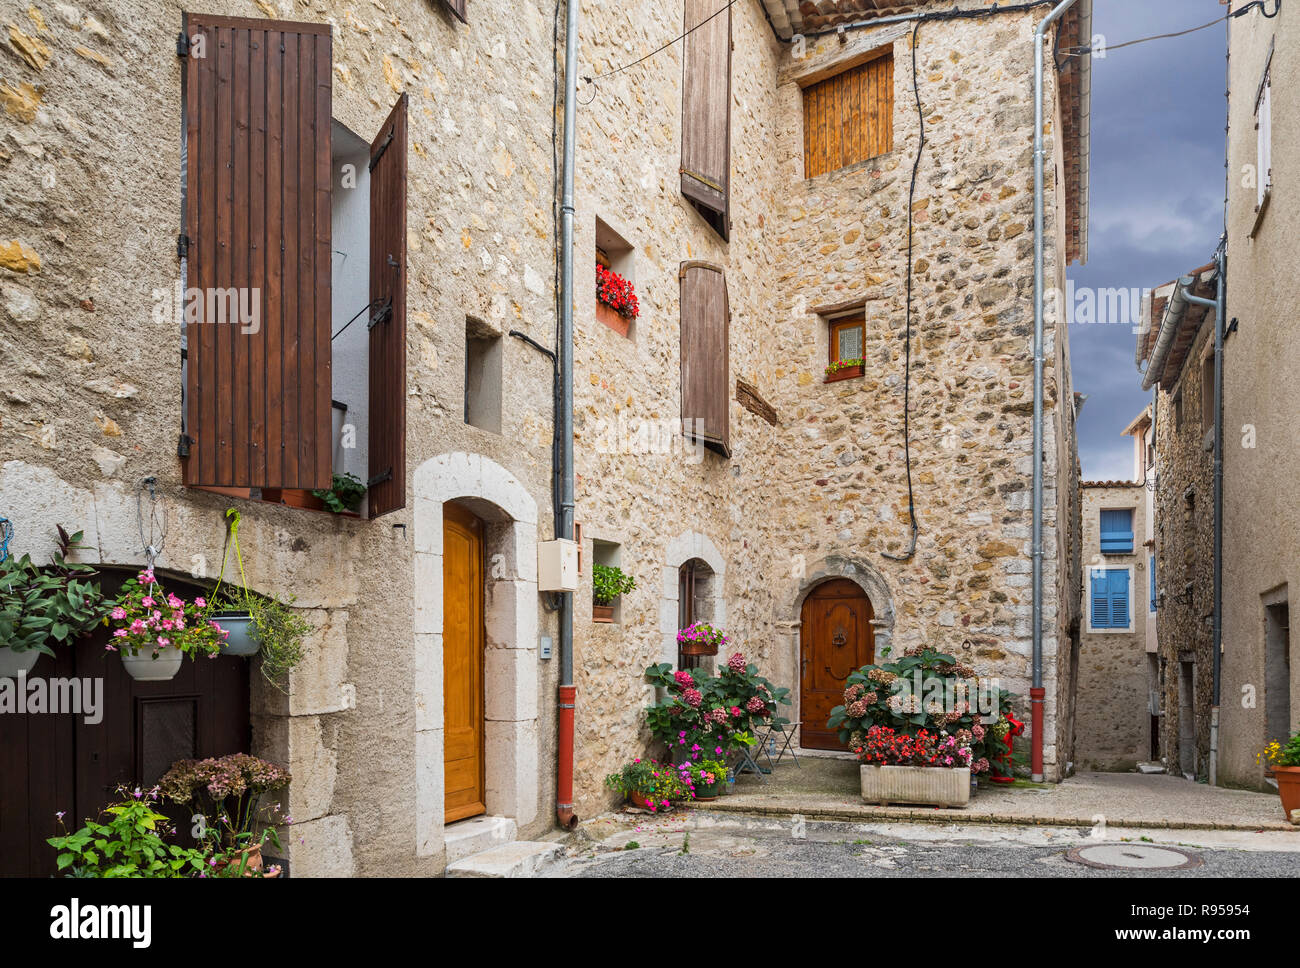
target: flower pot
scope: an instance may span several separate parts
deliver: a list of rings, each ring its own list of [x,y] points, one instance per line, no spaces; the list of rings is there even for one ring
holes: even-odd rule
[[[628,794],[628,799],[631,804],[636,807],[654,812],[662,813],[671,809],[671,803],[668,807],[658,806],[652,807],[648,798],[640,792],[634,791]]]
[[[944,807],[965,807],[969,804],[971,790],[969,767],[958,768],[861,765],[860,769],[862,797],[865,802],[882,805],[893,803],[930,805]]]
[[[627,337],[630,329],[631,319],[622,315],[615,309],[597,300],[596,307],[596,316],[597,320],[623,337]]]
[[[682,655],[695,656],[717,656],[719,647],[715,644],[685,642],[679,644],[679,650]]]
[[[233,865],[237,870],[243,865],[243,877],[256,877],[264,868],[262,853],[262,846],[258,844],[241,850],[236,857],[218,862],[218,866],[223,868]],[[280,870],[262,874],[267,878],[279,877]],[[246,856],[247,862],[243,861]]]
[[[695,791],[695,799],[698,801],[711,801],[717,799],[721,794],[723,789],[726,785],[724,781],[718,780],[711,784],[706,784],[702,783],[697,784]]]
[[[825,383],[831,383],[854,378],[861,377],[864,375],[864,365],[857,365],[841,369],[825,377]]]
[[[256,636],[256,624],[248,613],[215,614],[212,619],[229,635],[221,647],[221,654],[235,656],[253,656],[260,650],[260,643]]]
[[[1300,810],[1300,767],[1274,766],[1273,771],[1285,815],[1289,822],[1297,823],[1295,812]]]
[[[614,606],[610,605],[593,605],[592,610],[592,618],[593,622],[606,624],[613,623],[614,619]]]
[[[137,681],[151,682],[172,680],[180,670],[185,654],[173,646],[168,646],[158,650],[158,657],[154,660],[152,651],[143,649],[133,656],[125,652],[120,653],[123,665],[130,676]]]
[[[8,678],[15,679],[19,676],[28,674],[38,661],[42,653],[35,649],[31,649],[21,652],[17,652],[7,647],[0,647],[0,679]]]

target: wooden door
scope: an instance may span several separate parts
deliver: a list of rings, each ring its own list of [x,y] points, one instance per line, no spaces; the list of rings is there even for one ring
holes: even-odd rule
[[[832,708],[842,703],[846,680],[850,673],[863,666],[874,662],[874,629],[870,623],[873,613],[871,602],[859,586],[850,580],[836,579],[818,586],[803,603],[801,618],[801,720],[800,743],[803,748],[835,750],[844,749],[836,732],[826,726]]]
[[[444,504],[444,674],[445,795],[445,823],[485,813],[484,752],[484,690],[483,686],[484,622],[483,525],[473,514],[456,504]]]

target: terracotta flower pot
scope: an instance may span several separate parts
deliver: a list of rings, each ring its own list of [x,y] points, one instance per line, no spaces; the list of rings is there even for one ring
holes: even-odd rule
[[[686,642],[678,644],[681,654],[692,656],[716,656],[718,653],[718,646],[714,644]]]
[[[597,320],[617,333],[621,336],[627,337],[630,329],[631,319],[622,315],[611,307],[597,300],[596,307],[596,316]]]
[[[611,605],[593,605],[592,612],[592,621],[598,623],[613,623],[614,619],[614,607]]]
[[[235,858],[218,863],[222,868],[233,864],[237,869],[243,864],[243,877],[253,877],[261,873],[266,878],[274,878],[279,876],[280,870],[276,870],[264,873],[264,865],[262,855],[262,848],[260,844],[241,850]],[[246,856],[247,862],[243,861]]]
[[[638,791],[634,791],[628,794],[628,800],[632,805],[645,810],[651,810],[651,803],[647,797]],[[671,809],[671,804],[667,807],[655,805],[653,812],[663,813]]]
[[[1300,809],[1300,767],[1273,766],[1273,771],[1285,815],[1289,822],[1296,823],[1292,813]]]
[[[858,377],[864,376],[864,365],[857,365],[841,369],[833,373],[826,376],[824,383],[831,383]]]

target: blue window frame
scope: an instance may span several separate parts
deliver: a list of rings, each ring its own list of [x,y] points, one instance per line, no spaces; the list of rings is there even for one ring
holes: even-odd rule
[[[1132,554],[1134,545],[1133,522],[1133,509],[1107,509],[1100,512],[1100,549],[1103,554]]]
[[[1092,630],[1128,630],[1130,626],[1130,574],[1128,569],[1111,569],[1097,568],[1090,571],[1090,622]]]
[[[1149,608],[1152,613],[1157,612],[1157,590],[1156,567],[1156,560],[1154,555],[1151,555],[1149,559],[1150,589],[1150,599]]]

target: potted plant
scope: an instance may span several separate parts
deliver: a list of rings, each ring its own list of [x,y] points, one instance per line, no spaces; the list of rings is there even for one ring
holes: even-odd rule
[[[349,473],[333,475],[330,490],[312,490],[312,495],[322,501],[327,509],[336,514],[356,515],[367,490],[366,486],[360,479]]]
[[[697,622],[677,632],[677,642],[682,655],[699,656],[713,656],[718,654],[719,649],[727,646],[730,640],[721,630],[705,622]]]
[[[638,758],[625,765],[618,773],[606,775],[605,785],[626,797],[634,806],[656,813],[668,811],[673,805],[690,799],[690,788],[675,766]]]
[[[1290,737],[1285,745],[1277,741],[1270,742],[1256,759],[1261,762],[1266,761],[1273,778],[1276,782],[1283,809],[1287,820],[1292,823],[1300,823],[1297,812],[1300,811],[1300,732]]]
[[[101,821],[87,820],[81,829],[69,833],[64,825],[62,812],[56,815],[65,834],[47,839],[47,843],[58,850],[57,867],[66,877],[109,878],[170,878],[210,876],[209,859],[204,851],[167,843],[163,838],[174,833],[165,816],[154,809],[160,795],[156,787],[149,791],[118,789],[120,801],[107,807]]]
[[[712,801],[722,794],[727,782],[727,766],[721,759],[704,758],[697,763],[692,762],[681,768],[690,777],[695,801]]]
[[[239,753],[216,758],[176,761],[158,783],[163,797],[175,803],[191,805],[201,819],[199,837],[209,843],[211,853],[217,860],[215,866],[234,876],[276,876],[279,870],[263,871],[262,847],[269,842],[278,850],[282,847],[275,827],[292,823],[292,818],[281,815],[279,804],[265,805],[262,801],[264,795],[284,788],[292,781],[289,772],[276,765],[247,754]]]
[[[596,273],[597,320],[621,335],[627,336],[632,322],[639,314],[639,304],[633,283],[619,274],[597,262]]]
[[[105,649],[118,652],[128,674],[138,681],[166,681],[177,675],[186,654],[193,658],[218,656],[226,633],[208,617],[208,604],[203,597],[186,600],[166,591],[158,581],[152,568],[147,568],[125,583],[108,619],[117,626]]]
[[[884,805],[891,803],[925,804],[943,807],[964,807],[970,802],[972,749],[947,731],[932,732],[924,728],[914,734],[896,731],[888,727],[872,725],[853,749],[860,762],[861,788],[863,801]]]
[[[863,376],[865,371],[865,358],[852,358],[838,360],[825,367],[825,384]]]
[[[636,587],[635,579],[616,566],[609,566],[594,564],[592,569],[593,575],[593,621],[600,623],[613,623],[614,603],[618,597],[631,591]]]
[[[91,580],[96,571],[89,565],[66,562],[65,556],[79,545],[84,533],[69,534],[60,525],[58,547],[48,567],[37,567],[26,554],[20,560],[9,556],[0,562],[0,644],[0,678],[14,678],[29,673],[42,654],[54,657],[52,644],[67,645],[93,629],[109,611],[97,583]]]

